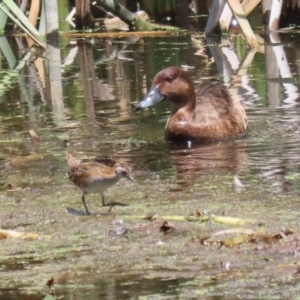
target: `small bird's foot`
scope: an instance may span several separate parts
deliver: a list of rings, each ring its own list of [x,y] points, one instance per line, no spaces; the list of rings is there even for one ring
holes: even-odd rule
[[[113,207],[116,206],[127,206],[129,205],[119,202],[109,202],[111,203],[106,203],[102,206],[110,206],[110,208],[108,212],[109,213],[110,213]]]
[[[73,215],[80,216],[88,216],[91,214],[83,211],[81,211],[77,210],[72,208],[67,208],[67,212]]]
[[[112,215],[108,212],[105,212],[101,213],[103,212],[95,213],[88,213],[84,211],[80,211],[72,208],[66,208],[67,212],[73,215],[78,216],[89,216],[93,217],[100,216],[102,217]]]

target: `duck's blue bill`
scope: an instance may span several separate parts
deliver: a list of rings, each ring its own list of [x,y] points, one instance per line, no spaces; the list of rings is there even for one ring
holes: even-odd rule
[[[158,86],[158,85],[152,88],[151,88],[149,92],[143,100],[139,102],[136,106],[137,109],[144,108],[155,105],[157,103],[164,99],[164,97],[160,92]]]

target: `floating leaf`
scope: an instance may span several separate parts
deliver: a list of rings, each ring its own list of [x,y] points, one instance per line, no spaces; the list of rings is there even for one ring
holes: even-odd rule
[[[6,163],[5,166],[6,169],[10,169],[12,167],[21,167],[25,165],[33,163],[42,161],[50,155],[48,154],[33,154],[25,157],[19,158],[18,158]]]
[[[36,234],[32,233],[18,232],[19,231],[6,230],[0,229],[0,239],[5,239],[10,238],[17,239],[32,240],[36,240],[39,236]]]
[[[293,233],[293,231],[286,229],[285,231],[272,235],[266,233],[266,229],[262,228],[256,231],[251,229],[241,228],[237,228],[233,229],[230,229],[219,231],[209,236],[199,239],[201,240],[196,240],[196,242],[206,246],[209,245],[216,245],[228,247],[233,247],[245,243],[255,243],[262,242],[270,244],[276,242],[281,239]],[[219,236],[226,234],[239,234],[233,238],[217,239],[213,239],[214,237]]]
[[[66,283],[70,278],[71,274],[68,270],[67,272],[65,272],[57,276],[53,277],[53,276],[48,280],[47,281],[45,285],[49,288],[50,288],[55,284],[61,284]]]
[[[196,211],[194,215],[190,216],[178,216],[174,215],[172,216],[168,215],[164,215],[162,216],[157,213],[152,213],[142,216],[127,216],[124,218],[133,219],[145,219],[153,221],[154,220],[158,218],[161,218],[168,221],[180,221],[199,222],[201,223],[211,221],[217,223],[225,224],[230,225],[237,225],[241,226],[246,225],[258,223],[256,220],[248,219],[237,218],[233,217],[219,216],[205,214],[198,211]],[[263,223],[259,223],[260,225]]]
[[[234,184],[235,188],[240,189],[244,187],[245,187],[245,186],[238,177],[239,176],[234,176]]]
[[[29,130],[29,135],[30,133],[31,140],[34,144],[38,145],[41,141],[37,134],[33,131],[35,130]]]
[[[133,228],[132,229],[132,230],[142,232],[147,232],[151,234],[153,233],[157,233],[162,232],[166,233],[182,231],[179,227],[175,227],[175,226],[171,224],[167,221],[162,218],[159,218],[149,224],[145,225],[146,226],[141,226]]]

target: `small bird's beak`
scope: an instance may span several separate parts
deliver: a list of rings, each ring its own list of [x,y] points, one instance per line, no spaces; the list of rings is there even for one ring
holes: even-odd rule
[[[162,95],[159,89],[159,85],[155,85],[157,86],[151,88],[149,92],[143,100],[141,101],[136,105],[136,109],[146,108],[147,107],[152,106],[164,99],[164,95]]]
[[[132,181],[134,181],[134,179],[131,174],[127,174],[127,178],[131,180]]]

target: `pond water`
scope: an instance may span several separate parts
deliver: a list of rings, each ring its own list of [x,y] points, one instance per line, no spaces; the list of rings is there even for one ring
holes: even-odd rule
[[[59,50],[49,46],[47,51],[29,62],[23,60],[28,54],[26,40],[0,37],[1,68],[0,73],[0,125],[1,207],[0,216],[1,228],[38,234],[39,238],[34,240],[14,239],[1,239],[0,262],[0,299],[237,299],[296,299],[300,291],[298,254],[299,220],[300,114],[299,97],[300,77],[299,60],[300,54],[299,33],[283,32],[264,37],[265,42],[259,49],[250,50],[241,36],[233,36],[229,39],[205,40],[202,35],[178,34],[154,37],[91,38],[62,37]],[[233,95],[243,103],[249,118],[249,132],[245,138],[233,141],[202,145],[172,145],[164,141],[164,127],[171,108],[169,103],[161,103],[150,109],[137,112],[133,106],[145,96],[156,73],[167,66],[179,66],[186,70],[197,88],[204,79],[225,84]],[[124,207],[115,207],[112,215],[100,215],[95,213],[107,211],[98,195],[86,196],[92,216],[82,216],[76,212],[84,211],[80,190],[68,180],[65,155],[70,152],[80,161],[97,161],[110,164],[114,161],[124,161],[132,167],[135,182],[123,180],[109,191],[107,197],[129,204]],[[168,221],[175,227],[169,234],[162,232],[159,224],[138,218],[151,213],[167,216],[189,216],[196,211],[217,215],[259,220],[245,228],[253,230],[262,228],[271,235],[281,233],[283,240],[268,242],[264,240],[227,247],[211,244],[206,246],[196,241],[220,230],[240,227],[209,222],[204,223]],[[34,130],[41,140],[38,144],[31,143],[28,130]],[[245,186],[240,188],[233,182],[236,175]],[[282,233],[287,227],[294,232],[290,237]],[[125,236],[118,234],[119,227],[128,231]]]

